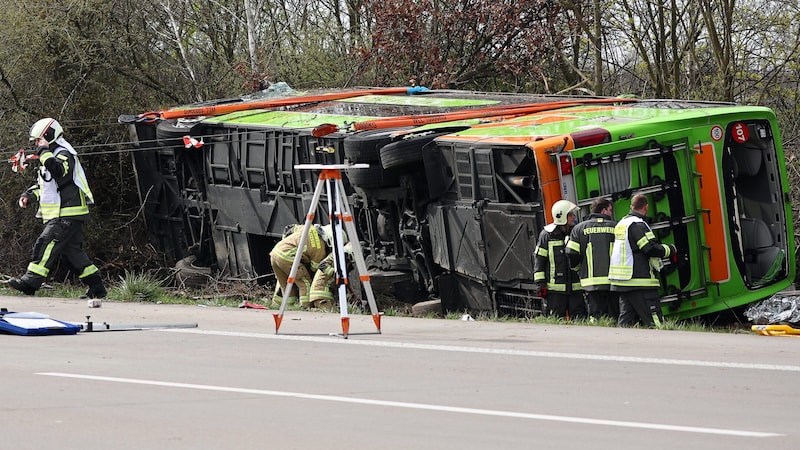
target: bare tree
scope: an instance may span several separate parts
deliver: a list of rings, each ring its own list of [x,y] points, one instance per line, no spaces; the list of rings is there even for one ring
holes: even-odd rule
[[[711,50],[712,55],[716,64],[717,74],[721,83],[722,100],[733,101],[734,97],[734,76],[735,70],[733,56],[733,12],[736,4],[736,0],[698,0],[697,4],[702,14],[705,27],[705,34]]]
[[[578,88],[582,85],[586,84],[590,85],[592,94],[603,95],[604,89],[603,71],[604,65],[603,55],[602,0],[592,0],[591,3],[587,2],[571,0],[561,0],[561,4],[564,9],[563,13],[567,18],[565,25],[568,29],[575,28],[574,32],[569,34],[570,42],[562,52],[562,72],[567,80],[573,80],[577,74],[580,79],[579,83],[569,86],[568,90]],[[583,42],[588,45],[588,51],[591,57],[581,58]],[[575,27],[570,27],[570,23],[574,23]]]
[[[433,87],[519,90],[532,88],[542,77],[542,68],[556,53],[551,43],[560,41],[560,29],[551,25],[558,20],[559,4],[540,0],[469,0],[418,2],[410,0],[370,1],[367,7],[374,19],[371,48],[365,50],[364,54],[372,67],[376,84],[391,84],[411,80]]]

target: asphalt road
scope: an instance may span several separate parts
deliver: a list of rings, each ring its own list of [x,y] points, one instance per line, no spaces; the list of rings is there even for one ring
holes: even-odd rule
[[[102,308],[88,309],[85,301],[68,299],[0,297],[0,306],[16,312],[35,311],[67,322],[102,324],[167,325],[198,324],[196,328],[79,333],[75,335],[30,337],[0,334],[3,344],[1,420],[3,448],[26,449],[62,448],[165,449],[628,449],[735,449],[796,447],[799,437],[796,408],[800,396],[800,338],[750,335],[386,317],[382,318],[380,335],[370,316],[352,316],[348,339],[342,339],[339,314],[287,311],[276,335],[272,311],[246,309],[105,302]]]

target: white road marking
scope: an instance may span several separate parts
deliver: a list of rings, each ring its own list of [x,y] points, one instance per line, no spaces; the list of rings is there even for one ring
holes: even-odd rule
[[[783,434],[743,430],[697,427],[640,422],[621,421],[540,414],[484,409],[456,407],[443,405],[390,401],[283,391],[266,390],[195,384],[124,378],[50,372],[35,374],[37,375],[99,381],[187,389],[295,398],[313,400],[421,410],[523,419],[573,423],[618,427],[719,435],[758,438],[785,436]]]
[[[192,329],[166,329],[157,331],[223,336],[269,339],[277,339],[365,346],[459,352],[551,358],[637,363],[685,366],[740,369],[777,371],[800,372],[800,366],[788,365],[715,361],[691,360],[613,355],[571,353],[489,348],[426,344],[372,340],[345,339],[320,336],[313,336],[236,332]]]

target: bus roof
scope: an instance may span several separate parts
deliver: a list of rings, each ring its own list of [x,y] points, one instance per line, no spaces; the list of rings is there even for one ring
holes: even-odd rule
[[[358,130],[359,124],[368,127],[417,126],[424,129],[458,126],[464,127],[446,138],[469,141],[496,140],[518,143],[595,128],[604,128],[613,135],[630,129],[634,122],[638,128],[663,123],[690,122],[733,113],[740,115],[749,111],[773,115],[768,108],[719,103],[666,100],[639,101],[628,99],[621,105],[619,97],[576,97],[523,94],[477,93],[462,91],[430,91],[423,95],[407,95],[367,94],[334,100],[293,105],[268,109],[243,110],[202,119],[204,123],[226,125],[244,125],[251,127],[306,129],[331,123],[343,131]]]

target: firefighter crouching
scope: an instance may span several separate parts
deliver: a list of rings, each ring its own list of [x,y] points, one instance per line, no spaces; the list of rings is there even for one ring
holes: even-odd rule
[[[577,205],[567,200],[559,200],[552,206],[551,210],[554,222],[544,227],[538,238],[537,246],[534,251],[534,281],[539,288],[540,292],[546,299],[546,314],[564,318],[578,319],[586,317],[586,308],[578,272],[572,269],[565,251],[571,230],[575,223]]]
[[[301,305],[306,306],[310,305],[311,276],[318,268],[321,261],[326,257],[330,250],[333,237],[330,225],[321,226],[315,225],[309,228],[305,248],[301,250],[302,256],[295,275],[294,286],[286,302],[292,304],[299,301]],[[270,253],[270,262],[278,284],[281,288],[276,287],[272,302],[278,305],[282,303],[282,294],[285,290],[288,283],[288,278],[302,237],[303,227],[299,227],[277,243]]]

